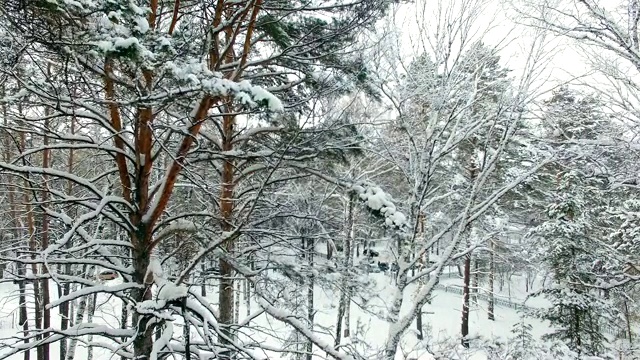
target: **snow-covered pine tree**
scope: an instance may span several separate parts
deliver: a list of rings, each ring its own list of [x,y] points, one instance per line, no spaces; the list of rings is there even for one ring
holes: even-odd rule
[[[518,322],[514,324],[511,330],[512,335],[509,340],[509,345],[510,353],[509,351],[510,360],[521,360],[532,359],[536,353],[535,348],[536,347],[535,340],[531,332],[532,330],[532,325],[526,322],[526,317],[522,313]]]
[[[598,100],[563,86],[556,91],[546,105],[544,121],[548,136],[552,139],[553,148],[558,154],[559,160],[543,170],[547,180],[544,196],[538,199],[537,207],[545,207],[546,219],[533,230],[537,252],[535,259],[544,264],[553,276],[553,281],[545,288],[537,292],[534,296],[544,295],[552,304],[550,308],[536,312],[536,316],[550,321],[558,330],[545,337],[550,340],[561,340],[580,356],[604,354],[606,345],[605,328],[615,328],[618,312],[607,293],[600,291],[598,287],[607,277],[605,269],[611,255],[607,238],[611,230],[603,209],[611,199],[611,193],[606,192],[609,185],[608,180],[599,169],[615,159],[614,154],[593,144],[609,134],[612,127],[610,121],[602,112]]]

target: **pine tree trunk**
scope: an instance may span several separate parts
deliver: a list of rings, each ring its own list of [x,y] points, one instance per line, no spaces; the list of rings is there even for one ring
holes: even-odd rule
[[[469,341],[468,337],[469,333],[469,314],[470,310],[469,303],[470,293],[469,289],[471,272],[471,255],[466,255],[464,259],[463,291],[463,302],[462,313],[461,330],[461,334],[462,338],[461,343],[465,348],[469,348]]]
[[[134,271],[133,281],[138,284],[145,286],[141,288],[136,288],[131,291],[131,297],[135,305],[144,301],[151,300],[151,293],[150,289],[153,279],[147,279],[147,274],[150,262],[150,254],[145,246],[150,242],[150,234],[145,223],[139,223],[138,228],[131,242],[134,244],[141,244],[132,248],[133,259],[132,263]],[[148,323],[153,319],[149,315],[132,312],[132,323],[137,329],[137,333],[133,340],[133,346],[134,358],[144,359],[148,358],[153,346],[153,333],[154,327]]]
[[[220,315],[219,321],[221,328],[222,335],[220,339],[220,344],[232,350],[233,333],[232,329],[234,313],[234,282],[232,278],[233,270],[231,264],[224,259],[220,259],[219,263],[220,267],[219,309]],[[228,158],[223,162],[222,172],[220,200],[220,208],[222,220],[222,232],[229,232],[233,230],[232,220],[234,208],[234,171],[235,167],[233,159]],[[223,134],[222,151],[230,151],[234,148],[232,141],[234,132],[235,118],[233,115],[224,115],[222,127]],[[234,249],[234,241],[229,239],[223,244],[223,248],[229,256],[232,254]],[[233,358],[233,353],[230,351],[220,356],[220,360],[229,360]],[[229,107],[226,112],[229,114],[233,113]]]
[[[489,274],[488,285],[489,289],[488,300],[488,319],[493,321],[495,320],[494,311],[494,305],[495,299],[494,288],[495,266],[495,242],[492,240],[490,240],[490,245]]]

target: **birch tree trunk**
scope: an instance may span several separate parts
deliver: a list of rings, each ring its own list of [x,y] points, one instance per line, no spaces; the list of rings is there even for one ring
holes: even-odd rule
[[[340,299],[336,332],[336,346],[340,344],[341,337],[340,334],[342,327],[342,319],[346,316],[343,333],[345,338],[350,336],[349,329],[350,323],[349,319],[350,301],[350,284],[349,269],[351,268],[352,256],[352,247],[354,207],[354,198],[350,193],[347,207],[345,235],[344,254],[345,252],[342,287],[342,294]]]
[[[95,312],[96,306],[97,294],[95,293],[88,296],[87,322],[92,323]],[[93,339],[93,335],[89,334],[87,338],[88,342],[87,351],[87,360],[93,360],[93,346],[91,343]]]
[[[83,296],[80,300],[79,304],[77,308],[77,312],[74,323],[78,324],[82,323],[86,309],[87,305],[87,296]],[[74,360],[75,356],[75,352],[77,347],[78,339],[77,337],[73,337],[70,341],[68,346],[66,360]]]

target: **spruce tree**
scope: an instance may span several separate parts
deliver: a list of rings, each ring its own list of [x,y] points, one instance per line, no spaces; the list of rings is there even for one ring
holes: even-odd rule
[[[546,120],[549,127],[548,136],[557,140],[554,145],[559,157],[570,160],[558,161],[547,168],[545,178],[546,194],[541,200],[545,199],[549,202],[545,207],[546,219],[533,230],[537,252],[535,259],[546,266],[553,276],[553,282],[532,296],[544,296],[551,304],[551,308],[534,311],[535,316],[549,321],[557,330],[544,336],[544,340],[560,340],[579,356],[604,354],[606,341],[602,327],[609,325],[618,316],[610,301],[595,286],[602,275],[602,263],[606,260],[608,249],[601,240],[606,238],[606,227],[602,226],[603,220],[599,209],[607,203],[606,189],[608,184],[606,179],[591,171],[593,164],[591,157],[595,153],[588,147],[574,145],[578,141],[593,141],[599,138],[599,131],[607,126],[608,121],[600,111],[597,100],[562,87],[547,104]],[[539,206],[545,205],[538,201]]]

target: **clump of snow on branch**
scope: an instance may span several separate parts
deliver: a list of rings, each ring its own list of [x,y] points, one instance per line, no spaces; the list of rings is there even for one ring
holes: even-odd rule
[[[173,234],[180,232],[188,232],[193,233],[197,231],[198,229],[195,224],[191,221],[183,219],[177,219],[168,226],[159,231],[158,234],[154,237],[158,240],[163,239]]]
[[[186,297],[188,293],[188,289],[186,286],[176,285],[163,278],[163,271],[160,262],[156,259],[152,259],[147,269],[147,279],[151,274],[153,277],[153,281],[158,285],[159,289],[157,296],[158,301],[171,301],[180,299]]]
[[[270,111],[282,111],[284,108],[282,102],[275,96],[260,86],[254,86],[248,81],[237,82],[223,78],[221,74],[210,70],[207,64],[196,59],[191,59],[187,61],[176,62],[170,61],[165,64],[165,70],[174,76],[178,80],[194,86],[201,86],[204,91],[211,94],[225,96],[232,95],[243,104],[252,107],[256,107],[264,103]]]
[[[162,285],[159,291],[157,296],[158,300],[163,300],[168,302],[184,298],[188,295],[188,289],[186,286],[176,285],[167,281],[166,283]]]
[[[385,220],[385,225],[401,229],[408,225],[407,217],[402,212],[398,210],[393,202],[392,196],[374,184],[367,182],[361,182],[351,186],[350,189],[354,191],[360,200],[375,214],[383,216]]]

